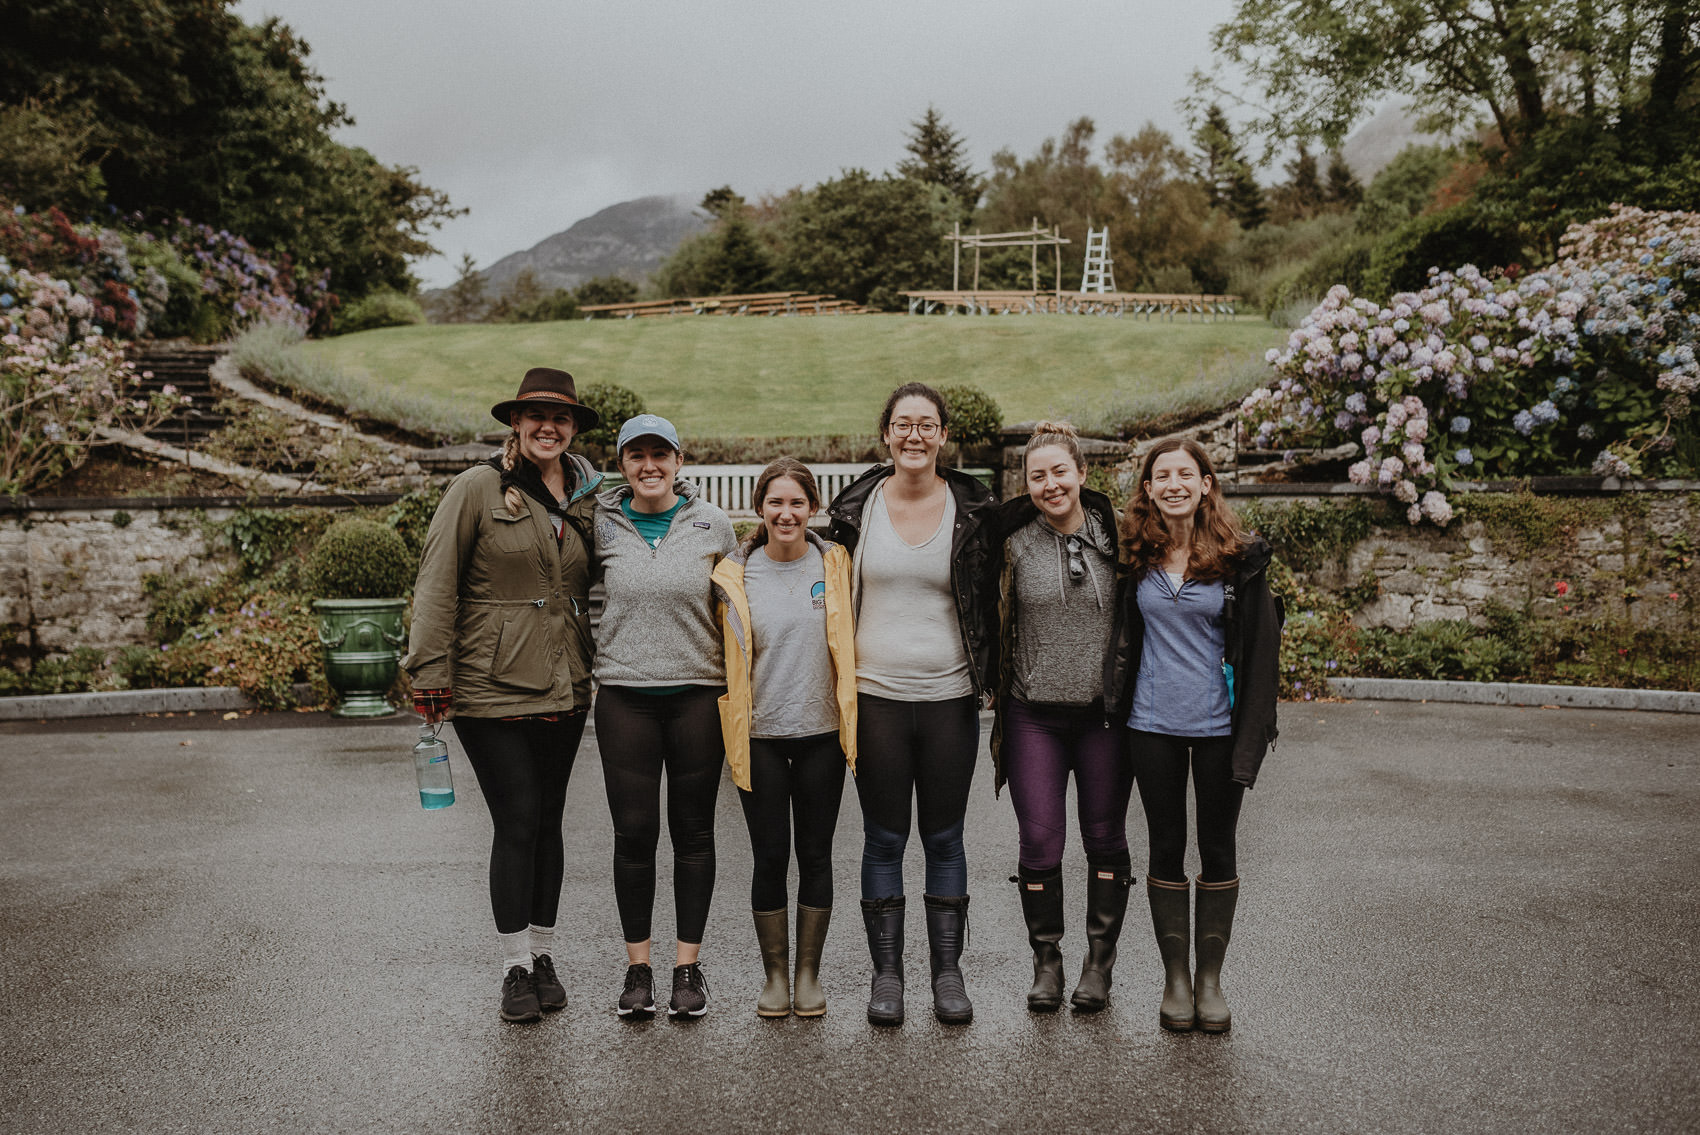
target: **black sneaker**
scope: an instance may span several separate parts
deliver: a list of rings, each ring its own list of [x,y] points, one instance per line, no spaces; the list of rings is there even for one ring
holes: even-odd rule
[[[532,974],[523,967],[516,965],[509,970],[503,982],[500,1016],[505,1021],[518,1023],[536,1021],[542,1016],[539,1001]]]
[[[626,973],[623,992],[619,999],[617,1011],[620,1016],[641,1020],[646,1020],[653,1016],[655,1009],[653,998],[653,978],[651,966],[645,963],[635,963],[628,966]]]
[[[547,1012],[564,1009],[567,1004],[566,991],[558,979],[550,955],[534,955],[532,975],[539,1005],[542,1011]]]
[[[669,1015],[699,1017],[707,1012],[708,990],[705,975],[697,963],[676,966],[674,970],[673,988]]]

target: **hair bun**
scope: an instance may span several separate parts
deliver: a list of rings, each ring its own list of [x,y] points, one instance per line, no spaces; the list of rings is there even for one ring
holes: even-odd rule
[[[1046,420],[1036,423],[1032,431],[1031,438],[1036,439],[1042,436],[1060,436],[1072,439],[1078,439],[1079,435],[1075,426],[1067,421],[1059,422]]]

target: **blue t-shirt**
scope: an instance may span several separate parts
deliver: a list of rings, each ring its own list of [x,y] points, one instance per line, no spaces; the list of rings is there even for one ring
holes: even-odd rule
[[[680,496],[672,507],[662,513],[647,513],[634,510],[631,497],[621,500],[621,508],[626,517],[630,520],[640,535],[652,548],[656,547],[669,530],[674,517],[686,502],[686,497]]]
[[[1140,581],[1136,595],[1145,630],[1128,728],[1180,737],[1217,737],[1231,735],[1230,703],[1223,667],[1225,644],[1223,583],[1184,580],[1178,589],[1163,571],[1151,570]]]

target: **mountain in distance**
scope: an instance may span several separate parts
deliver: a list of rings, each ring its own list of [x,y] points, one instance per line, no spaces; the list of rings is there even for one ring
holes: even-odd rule
[[[1402,101],[1390,101],[1347,137],[1341,147],[1342,156],[1360,181],[1367,187],[1374,177],[1406,146],[1444,144],[1467,136],[1467,132],[1461,131],[1454,137],[1424,133],[1417,128],[1418,116]]]
[[[695,207],[695,199],[685,196],[651,196],[615,204],[577,222],[527,250],[509,254],[482,271],[489,294],[500,293],[524,269],[530,267],[545,290],[557,288],[573,289],[592,278],[614,274],[640,284],[688,237],[709,227],[710,218]]]

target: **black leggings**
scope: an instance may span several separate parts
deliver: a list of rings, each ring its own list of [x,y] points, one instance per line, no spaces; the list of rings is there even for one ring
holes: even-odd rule
[[[453,728],[467,754],[492,818],[494,829],[489,874],[491,902],[498,933],[508,934],[525,930],[529,924],[547,927],[555,924],[563,876],[562,818],[568,782],[587,719],[586,712],[563,714],[556,722],[533,717],[510,720],[456,717]]]
[[[698,686],[673,694],[652,695],[617,686],[602,686],[595,700],[596,729],[615,834],[613,868],[616,899],[625,940],[631,944],[650,940],[656,878],[656,854],[660,830],[660,788],[664,768],[667,776],[668,830],[674,853],[674,895],[677,941],[688,944],[702,943],[716,875],[714,836],[715,807],[724,753],[717,701],[723,688]]]
[[[965,895],[967,880],[963,825],[978,748],[979,699],[972,695],[940,702],[904,702],[859,693],[856,784],[864,819],[863,898],[872,899],[904,895],[903,863],[911,822],[910,801],[914,799],[926,864],[926,893],[944,896]]]
[[[752,843],[754,866],[751,885],[751,908],[759,912],[787,907],[787,877],[791,855],[793,816],[799,878],[798,903],[815,908],[833,905],[832,847],[840,807],[846,764],[836,731],[807,737],[750,740],[750,790],[738,792]]]
[[[1235,834],[1244,788],[1231,780],[1232,741],[1230,737],[1187,738],[1129,730],[1129,749],[1149,832],[1148,876],[1174,882],[1184,881],[1187,834],[1186,790],[1190,766],[1196,806],[1201,877],[1205,882],[1226,882],[1237,878]]]

